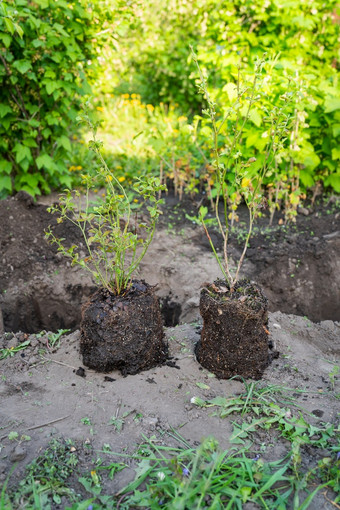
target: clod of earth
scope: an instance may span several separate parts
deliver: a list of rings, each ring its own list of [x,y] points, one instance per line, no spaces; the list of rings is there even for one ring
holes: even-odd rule
[[[123,375],[138,373],[161,364],[166,361],[168,348],[164,340],[163,323],[158,299],[154,292],[154,288],[143,281],[134,280],[128,292],[124,295],[116,296],[105,289],[98,289],[83,307],[81,326],[80,350],[85,365],[100,372],[109,372],[116,369],[120,370]]]
[[[267,327],[268,321],[267,300],[260,288],[246,280],[239,281],[231,293],[226,281],[218,280],[202,290],[200,300],[200,310],[203,320],[203,327],[200,340],[196,347],[196,355],[199,363],[220,378],[225,379],[235,376],[257,379],[261,378],[265,369],[269,365],[271,360],[277,353],[270,353],[273,344],[268,341],[268,332]]]

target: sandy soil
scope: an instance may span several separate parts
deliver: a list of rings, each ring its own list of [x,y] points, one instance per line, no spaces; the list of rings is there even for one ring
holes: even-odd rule
[[[218,380],[201,367],[195,359],[193,348],[199,337],[200,327],[198,322],[166,329],[172,363],[132,376],[123,377],[117,372],[101,374],[85,368],[79,354],[79,331],[61,337],[59,348],[49,349],[48,334],[38,338],[34,335],[6,334],[1,337],[1,347],[14,347],[26,340],[30,342],[26,349],[0,362],[0,391],[2,406],[0,422],[1,431],[0,478],[4,481],[14,461],[18,461],[13,477],[13,483],[23,475],[25,465],[36,457],[53,437],[73,438],[79,446],[78,454],[84,469],[91,467],[89,455],[84,455],[84,444],[91,445],[91,451],[98,451],[108,444],[115,453],[125,451],[132,453],[141,440],[142,435],[155,435],[165,444],[175,444],[174,439],[169,435],[174,429],[193,445],[198,445],[203,438],[212,435],[217,438],[222,448],[228,448],[232,425],[236,415],[221,419],[213,414],[211,409],[200,408],[191,403],[192,396],[208,399],[218,396],[230,397],[241,393],[244,389],[243,382],[234,380]],[[273,341],[281,356],[266,369],[261,385],[278,385],[297,390],[293,393],[297,405],[302,407],[310,422],[316,425],[327,422],[339,425],[340,400],[334,396],[340,392],[339,380],[332,386],[329,374],[339,358],[340,348],[340,324],[329,321],[315,324],[304,318],[278,312],[270,314],[269,327]],[[270,461],[279,458],[289,451],[290,445],[284,438],[273,437],[269,432],[259,431],[254,449],[262,446],[263,458]],[[107,489],[112,493],[132,479],[135,473],[132,465],[114,478]],[[31,441],[23,443],[19,449],[7,438],[10,431],[31,435]],[[123,417],[127,412],[122,430],[118,432],[109,422],[112,416]],[[310,509],[332,508],[320,493]],[[311,463],[317,459],[317,453],[310,449],[306,454],[305,462]],[[291,407],[292,415],[298,415],[300,409]],[[81,422],[83,418],[89,418],[89,426]],[[206,389],[199,388],[196,383],[205,383]]]

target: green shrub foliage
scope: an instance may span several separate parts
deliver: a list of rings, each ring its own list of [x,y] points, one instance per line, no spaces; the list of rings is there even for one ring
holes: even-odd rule
[[[303,97],[297,106],[298,124],[294,139],[287,142],[287,154],[277,161],[277,168],[263,181],[273,192],[279,190],[285,200],[295,207],[300,193],[320,183],[340,193],[340,100],[338,44],[339,40],[340,14],[337,0],[225,0],[100,0],[8,0],[0,2],[0,73],[2,86],[0,90],[0,197],[23,189],[34,195],[74,185],[75,175],[67,171],[67,166],[74,165],[73,138],[77,131],[76,118],[81,97],[90,92],[90,84],[97,96],[138,94],[142,103],[158,106],[166,112],[170,104],[191,121],[204,125],[198,136],[209,139],[209,125],[200,120],[204,101],[197,91],[197,71],[191,59],[189,45],[194,47],[202,71],[209,76],[209,95],[220,105],[231,105],[240,64],[243,73],[253,72],[256,59],[265,53],[272,64],[268,71],[268,86],[264,89],[263,102],[275,103],[285,91],[288,77],[299,87]],[[266,117],[265,111],[260,105],[253,113],[250,126],[244,132],[242,143],[250,157],[261,155],[265,141],[262,135]],[[198,152],[196,135],[191,136],[183,120],[180,124],[180,133],[195,140],[190,165],[201,158],[202,142]],[[181,154],[174,154],[171,145],[164,142],[163,147],[154,147],[164,160],[182,158]],[[194,170],[199,173],[201,165],[198,160]],[[119,125],[126,117],[114,121]],[[225,141],[221,139],[219,143],[222,150]]]
[[[303,0],[282,1],[276,0],[236,0],[220,2],[216,0],[152,0],[144,3],[144,9],[137,10],[134,29],[128,32],[119,49],[124,64],[119,76],[118,91],[123,92],[138,92],[146,102],[178,103],[184,113],[200,113],[202,99],[197,94],[195,83],[197,74],[189,56],[188,47],[192,43],[198,55],[200,65],[210,76],[209,86],[211,95],[219,104],[228,103],[232,83],[237,83],[237,67],[240,63],[246,69],[253,70],[256,58],[265,54],[274,61],[270,78],[271,94],[279,96],[286,85],[286,76],[303,83],[305,99],[301,105],[299,119],[299,138],[296,142],[297,149],[293,159],[294,167],[282,165],[278,169],[279,173],[297,172],[303,188],[311,188],[318,180],[340,193],[339,159],[340,111],[339,61],[338,51],[340,19],[336,0],[314,0],[310,2]],[[253,117],[253,128],[245,134],[247,148],[261,151],[262,140],[259,135],[265,115],[260,111]]]
[[[11,0],[1,5],[0,30],[0,73],[2,85],[0,92],[0,195],[25,190],[34,196],[50,192],[51,188],[71,186],[71,177],[66,167],[70,157],[72,136],[77,130],[76,117],[79,111],[79,103],[81,96],[91,91],[89,84],[96,74],[98,63],[97,56],[103,40],[95,37],[105,26],[100,9],[93,4],[84,0],[71,1],[57,0]]]

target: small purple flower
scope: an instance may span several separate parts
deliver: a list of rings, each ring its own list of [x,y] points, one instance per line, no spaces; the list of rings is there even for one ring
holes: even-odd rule
[[[189,475],[189,471],[186,467],[182,469],[184,470],[182,471],[183,475],[184,476],[188,477]]]
[[[337,455],[336,460],[339,461],[340,459],[340,451],[336,453],[338,454]]]
[[[260,459],[260,455],[258,454],[251,460],[256,461]]]
[[[93,510],[93,505],[92,504],[88,506],[87,509],[88,510]]]

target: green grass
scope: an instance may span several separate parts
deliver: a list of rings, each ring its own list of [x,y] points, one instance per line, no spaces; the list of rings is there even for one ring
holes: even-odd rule
[[[164,446],[163,442],[155,438],[143,437],[144,441],[131,456],[111,452],[106,449],[100,453],[131,459],[136,473],[135,478],[116,494],[104,494],[102,482],[114,479],[116,473],[125,469],[125,462],[113,462],[105,463],[99,458],[90,473],[78,477],[78,482],[83,488],[83,499],[71,486],[70,475],[75,472],[77,464],[76,455],[71,452],[71,443],[54,440],[40,457],[26,468],[26,475],[15,489],[8,490],[6,480],[0,496],[0,510],[17,510],[22,507],[28,510],[51,509],[60,504],[62,496],[66,496],[69,503],[68,510],[97,510],[146,508],[151,510],[162,509],[170,510],[241,509],[246,502],[252,502],[262,509],[281,510],[285,509],[302,510],[307,509],[318,492],[327,486],[337,492],[340,488],[339,471],[340,461],[330,457],[323,458],[310,469],[304,472],[301,468],[301,458],[300,446],[294,443],[283,458],[268,461],[246,447],[233,447],[221,452],[215,438],[206,438],[198,448],[191,448],[186,441],[176,432],[170,435],[180,443],[179,447]]]
[[[275,385],[264,386],[259,382],[244,382],[243,393],[229,398],[219,397],[205,401],[194,396],[193,403],[203,408],[212,409],[220,418],[233,417],[233,431],[229,438],[230,447],[222,452],[215,437],[206,438],[199,447],[193,447],[175,430],[163,431],[160,436],[145,437],[132,455],[112,452],[109,445],[104,445],[89,465],[80,467],[77,451],[71,441],[53,440],[39,457],[27,466],[24,478],[14,488],[6,480],[0,495],[0,510],[26,509],[31,510],[54,510],[61,502],[66,510],[125,510],[138,508],[171,510],[242,509],[246,503],[256,504],[256,508],[270,510],[307,510],[319,492],[326,490],[332,504],[336,507],[340,501],[340,431],[332,424],[313,425],[298,406],[290,393],[305,390],[293,390]],[[127,465],[135,471],[135,478],[115,494],[109,487],[118,472],[123,471]],[[285,448],[285,454],[277,459],[274,446],[277,441]],[[266,432],[267,442],[260,444],[257,435],[260,429]],[[176,442],[178,446],[166,446],[170,442]]]

